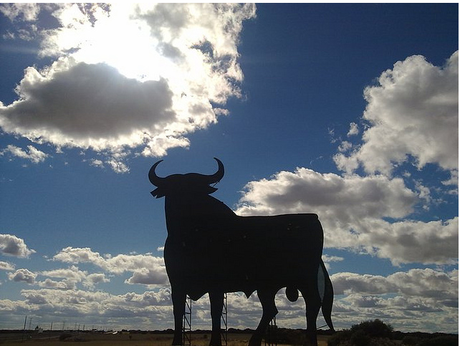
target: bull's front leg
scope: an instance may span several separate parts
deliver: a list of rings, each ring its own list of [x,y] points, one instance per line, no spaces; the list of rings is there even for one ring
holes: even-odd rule
[[[221,335],[221,319],[224,301],[224,294],[221,292],[210,292],[209,294],[211,309],[212,326],[212,330],[211,339],[209,345],[212,346],[222,346]]]
[[[172,345],[182,345],[182,339],[183,319],[185,308],[186,294],[184,290],[179,289],[175,287],[172,287],[172,297],[173,307],[174,325],[175,327],[173,340]]]

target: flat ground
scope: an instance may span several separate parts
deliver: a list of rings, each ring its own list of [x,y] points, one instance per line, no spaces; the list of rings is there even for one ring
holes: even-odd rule
[[[171,346],[172,339],[172,335],[168,334],[131,334],[127,333],[112,335],[114,334],[90,333],[72,333],[72,336],[63,341],[59,339],[60,334],[56,333],[51,334],[46,332],[39,334],[33,334],[31,336],[25,336],[19,333],[13,334],[0,334],[0,346],[7,346],[30,345],[46,345],[57,346],[61,345],[102,346]],[[232,333],[228,335],[228,346],[247,346],[251,334],[243,333]],[[192,334],[192,346],[208,346],[210,334]],[[327,336],[319,335],[319,346],[327,346]],[[279,344],[277,346],[287,346]],[[264,341],[261,345],[264,346]]]

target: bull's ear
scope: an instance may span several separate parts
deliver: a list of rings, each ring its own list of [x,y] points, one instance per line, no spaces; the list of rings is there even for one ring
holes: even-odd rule
[[[217,189],[217,188],[212,187],[208,185],[207,185],[205,190],[207,194],[210,194],[218,190]]]
[[[155,190],[151,191],[152,196],[157,197],[155,198],[160,198],[165,196],[165,195],[161,188],[156,188]]]

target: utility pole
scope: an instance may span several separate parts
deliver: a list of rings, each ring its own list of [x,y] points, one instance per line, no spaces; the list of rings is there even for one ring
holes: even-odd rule
[[[24,341],[24,337],[26,328],[27,319],[27,315],[26,314],[24,322],[23,331],[22,341]]]

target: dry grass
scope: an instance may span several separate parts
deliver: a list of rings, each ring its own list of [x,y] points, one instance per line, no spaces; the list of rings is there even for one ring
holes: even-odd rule
[[[27,340],[22,340],[19,338],[15,340],[0,340],[0,346],[14,346],[23,345],[30,346],[34,345],[38,346],[43,345],[60,346],[58,345],[67,346],[73,345],[90,346],[171,346],[172,339],[172,335],[154,334],[119,334],[115,335],[109,334],[85,333],[81,333],[70,338],[64,341],[59,340],[57,337],[48,337],[45,335],[39,338],[35,338]],[[228,334],[228,346],[247,346],[251,334]],[[192,346],[208,346],[209,342],[209,334],[194,334],[192,337]],[[319,346],[327,346],[327,336],[319,336]],[[287,345],[277,345],[280,346],[289,346]]]

